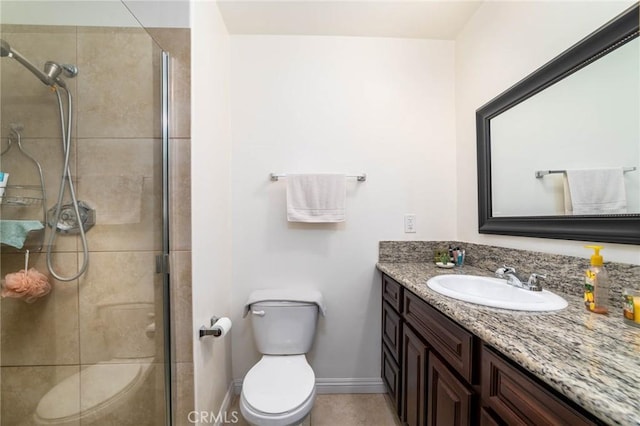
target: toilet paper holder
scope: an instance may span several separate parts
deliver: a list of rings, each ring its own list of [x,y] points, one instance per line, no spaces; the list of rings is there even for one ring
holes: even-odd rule
[[[216,323],[220,318],[215,316],[213,316],[210,321],[210,325],[209,327],[203,326],[200,327],[199,332],[199,338],[203,338],[202,337],[211,335],[215,337],[219,337],[222,333],[223,332],[219,329],[215,328],[214,327]]]

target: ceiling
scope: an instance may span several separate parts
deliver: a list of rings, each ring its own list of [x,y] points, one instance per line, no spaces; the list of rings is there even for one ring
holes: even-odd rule
[[[461,1],[455,0],[419,0],[415,1],[397,0],[376,1],[360,0],[328,0],[322,1],[306,0],[270,1],[218,0],[219,7],[229,34],[311,35],[385,37],[392,37],[453,40],[481,4],[482,0]]]

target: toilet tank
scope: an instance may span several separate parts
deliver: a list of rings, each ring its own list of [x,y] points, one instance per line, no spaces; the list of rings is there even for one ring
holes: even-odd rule
[[[318,314],[318,307],[315,303],[284,301],[263,301],[251,304],[250,311],[255,342],[260,353],[268,355],[286,355],[305,354],[310,350],[315,336]]]

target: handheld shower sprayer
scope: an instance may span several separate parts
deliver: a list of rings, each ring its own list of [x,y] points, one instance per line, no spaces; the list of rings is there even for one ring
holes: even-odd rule
[[[41,81],[46,85],[54,87],[57,85],[66,88],[66,83],[59,77],[61,73],[66,77],[71,78],[75,77],[79,71],[75,65],[65,64],[60,64],[50,61],[46,62],[43,73],[32,63],[16,50],[11,47],[9,43],[2,39],[0,39],[0,57],[11,57],[20,63],[32,73]]]

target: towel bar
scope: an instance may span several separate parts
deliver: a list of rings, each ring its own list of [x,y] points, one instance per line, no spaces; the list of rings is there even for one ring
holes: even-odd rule
[[[361,173],[363,174],[358,174],[346,175],[346,177],[351,178],[356,178],[358,182],[362,182],[366,181],[367,176],[366,173]],[[270,180],[273,181],[277,181],[281,178],[286,178],[288,174],[281,174],[271,173],[270,176]]]
[[[535,172],[535,177],[537,178],[541,178],[549,174],[553,174],[566,173],[566,170],[539,170]],[[624,173],[635,171],[637,169],[634,165],[633,167],[624,167],[623,170]]]

